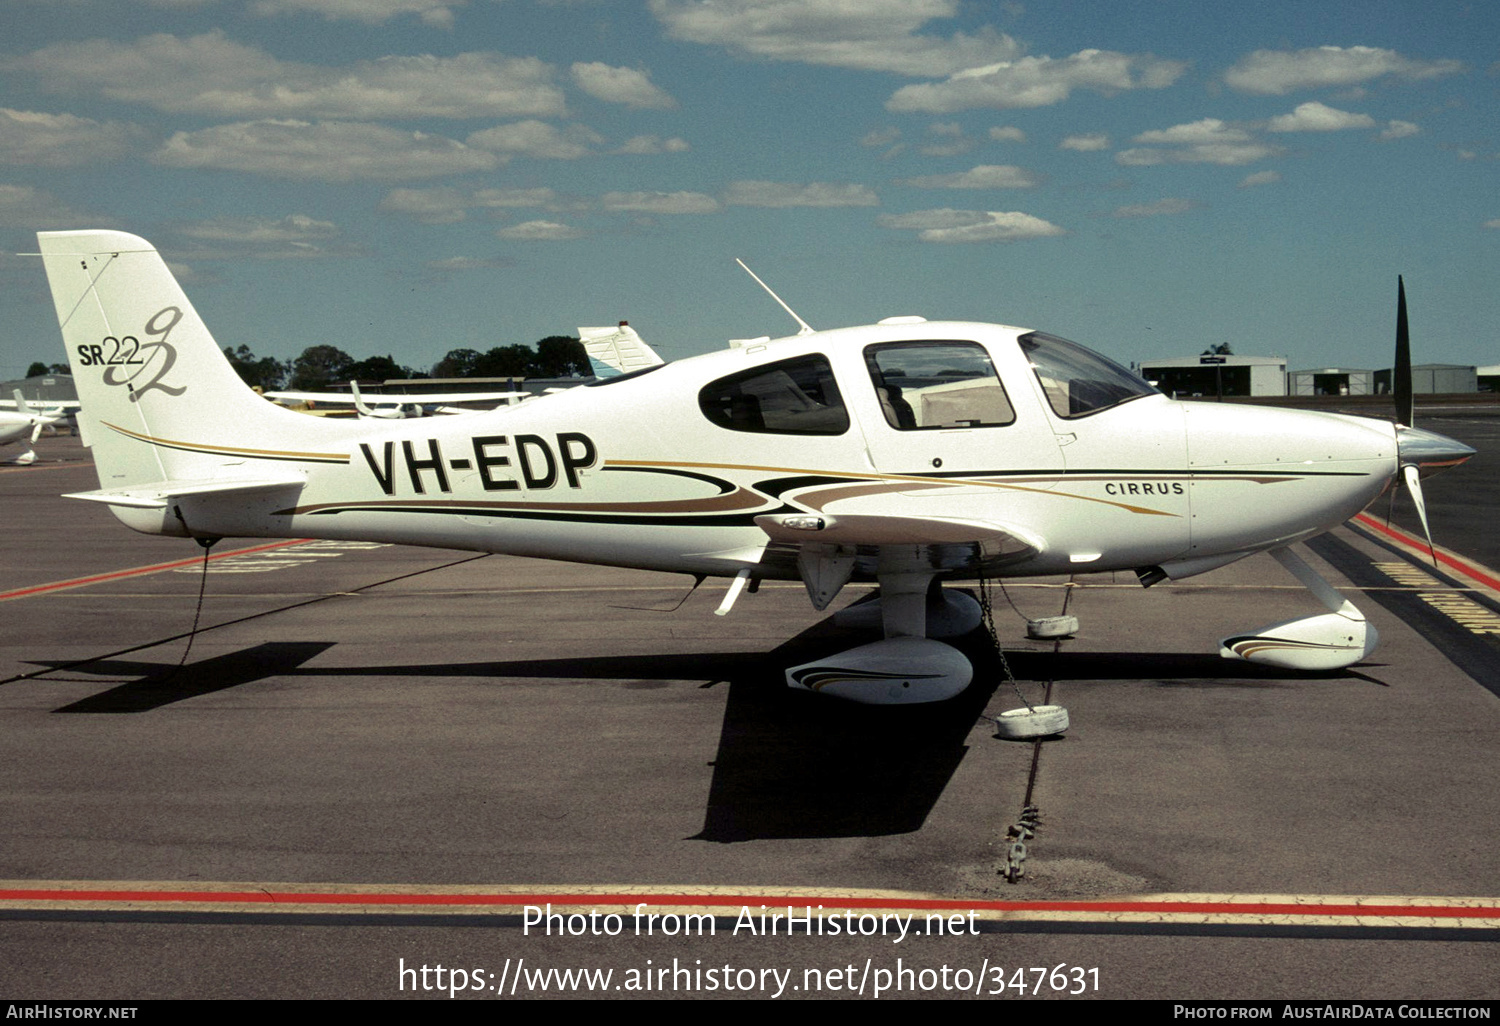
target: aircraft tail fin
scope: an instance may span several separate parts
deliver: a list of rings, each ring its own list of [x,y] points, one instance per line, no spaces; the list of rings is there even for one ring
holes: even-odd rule
[[[318,433],[314,421],[269,404],[242,383],[157,251],[145,240],[119,231],[39,232],[38,241],[81,406],[79,424],[84,443],[92,448],[101,487],[115,489],[171,480],[206,480],[245,476],[247,461],[288,459],[310,454],[277,451]],[[245,438],[254,438],[258,448],[246,448]]]
[[[628,323],[621,321],[618,326],[602,327],[579,327],[578,332],[596,377],[603,379],[662,364],[663,360],[639,335]]]

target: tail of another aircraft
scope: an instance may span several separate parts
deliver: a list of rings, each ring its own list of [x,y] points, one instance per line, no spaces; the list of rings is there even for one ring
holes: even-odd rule
[[[79,423],[84,443],[92,448],[102,490],[117,490],[184,481],[222,481],[245,477],[246,460],[273,459],[299,436],[305,442],[315,423],[265,402],[241,382],[156,250],[144,239],[114,231],[39,232],[38,240],[81,406]]]
[[[621,321],[617,327],[580,327],[578,331],[595,376],[602,379],[658,365],[664,362],[627,322]]]

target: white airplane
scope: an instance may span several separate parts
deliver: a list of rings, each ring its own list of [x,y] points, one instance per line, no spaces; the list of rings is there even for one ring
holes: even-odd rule
[[[350,381],[351,393],[274,391],[264,393],[265,397],[279,403],[295,404],[299,412],[314,412],[325,415],[355,415],[361,418],[392,420],[429,416],[429,406],[437,415],[458,415],[482,411],[453,404],[474,403],[485,404],[491,407],[516,403],[533,397],[533,393],[525,391],[460,392],[390,396],[382,395],[376,399],[374,406],[366,402],[356,381]],[[386,406],[382,401],[391,399],[396,401]]]
[[[66,409],[61,405],[45,410],[36,410],[27,401],[20,390],[14,390],[14,400],[15,410],[0,409],[0,444],[23,443],[26,447],[25,451],[13,457],[7,458],[3,462],[15,465],[29,465],[35,462],[35,452],[32,448],[43,429],[51,429],[56,424],[67,419],[69,415]]]
[[[355,408],[360,418],[385,419],[391,420],[427,416],[426,412],[422,406],[414,403],[404,403],[397,402],[393,404],[370,406],[364,400],[356,381],[351,380],[350,386]]]
[[[1266,550],[1292,569],[1328,611],[1225,639],[1220,654],[1293,669],[1330,670],[1368,656],[1377,638],[1364,616],[1287,548],[1333,528],[1369,505],[1397,478],[1464,461],[1474,450],[1439,435],[1374,419],[1250,406],[1173,402],[1115,363],[1077,344],[1027,328],[898,316],[873,325],[754,340],[461,419],[318,421],[266,404],[240,382],[156,251],[143,239],[110,230],[40,233],[41,252],[81,400],[84,441],[93,448],[101,488],[75,497],[103,503],[134,530],[211,541],[227,536],[368,539],[731,578],[722,613],[748,583],[801,579],[816,609],[826,609],[849,580],[878,581],[881,640],[786,670],[787,684],[872,704],[925,703],[958,694],[973,676],[967,657],[940,640],[978,625],[978,603],[939,584],[966,579],[1134,570],[1144,584],[1192,576]]]

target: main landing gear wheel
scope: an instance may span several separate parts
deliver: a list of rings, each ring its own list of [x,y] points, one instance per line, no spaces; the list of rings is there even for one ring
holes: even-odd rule
[[[1060,734],[1069,728],[1069,717],[1066,708],[1053,704],[1007,710],[994,718],[998,736],[1005,739],[1024,740]]]

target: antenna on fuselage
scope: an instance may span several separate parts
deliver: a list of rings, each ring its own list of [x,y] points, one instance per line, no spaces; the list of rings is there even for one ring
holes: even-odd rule
[[[815,330],[806,322],[761,279],[739,258],[735,258],[735,262],[748,274],[800,325],[799,336],[813,333]]]

